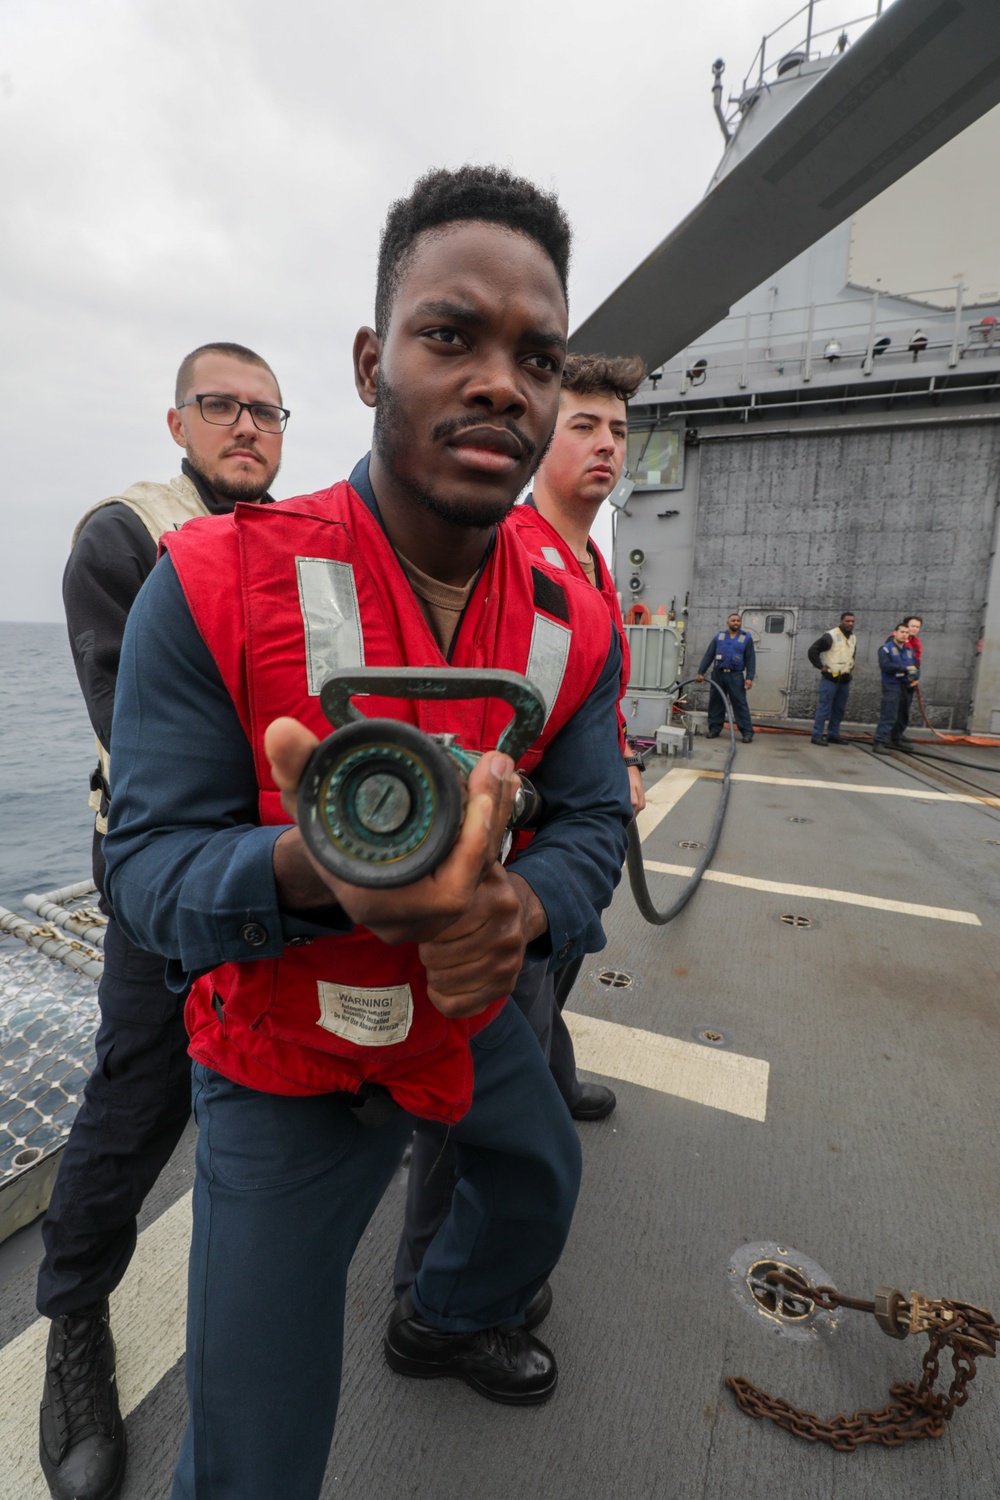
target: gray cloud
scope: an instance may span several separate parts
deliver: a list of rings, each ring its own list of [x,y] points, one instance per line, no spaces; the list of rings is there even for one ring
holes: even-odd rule
[[[371,314],[375,249],[385,209],[427,166],[498,160],[558,192],[578,232],[570,301],[575,322],[587,314],[698,199],[717,161],[722,142],[710,108],[710,63],[720,52],[730,60],[729,80],[747,67],[762,30],[783,21],[791,0],[719,0],[693,8],[659,0],[635,0],[624,10],[593,0],[514,0],[498,11],[447,0],[321,6],[293,0],[281,7],[258,0],[175,0],[169,7],[143,0],[7,0],[1,11],[0,131],[5,139],[0,304],[6,355],[1,378],[5,468],[0,618],[61,619],[60,577],[74,521],[88,505],[140,478],[170,477],[180,457],[164,426],[176,366],[188,349],[211,338],[235,339],[256,348],[275,366],[292,414],[278,494],[309,491],[343,476],[367,444],[371,417],[354,394],[349,358],[353,333]]]

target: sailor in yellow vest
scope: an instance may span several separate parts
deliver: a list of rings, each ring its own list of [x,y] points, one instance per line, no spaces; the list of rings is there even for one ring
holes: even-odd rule
[[[108,1323],[108,1295],[121,1281],[135,1246],[137,1212],[180,1137],[189,1116],[191,1085],[183,995],[166,987],[164,959],[134,946],[109,916],[99,997],[101,1020],[96,1039],[97,1064],[71,1131],[42,1233],[46,1249],[38,1284],[37,1309],[52,1320],[40,1420],[40,1459],[54,1500],[108,1500],[119,1492],[125,1466],[125,1437],[116,1392],[114,1347]],[[74,661],[98,744],[99,765],[92,779],[92,804],[97,814],[93,854],[94,878],[103,901],[103,845],[113,772],[107,752],[123,634],[131,606],[156,561],[159,538],[197,515],[231,512],[237,502],[265,501],[280,464],[283,431],[288,418],[274,374],[259,356],[239,344],[211,344],[195,350],[181,365],[168,425],[174,441],[186,451],[181,474],[167,483],[140,483],[89,508],[76,528],[62,586]]]
[[[833,627],[814,642],[808,649],[809,660],[821,673],[818,701],[812,732],[812,743],[819,745],[841,744],[840,728],[846,707],[856,656],[855,615],[848,610],[842,614],[838,626]]]

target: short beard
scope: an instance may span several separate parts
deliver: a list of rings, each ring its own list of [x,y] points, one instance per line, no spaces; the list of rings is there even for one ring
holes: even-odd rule
[[[222,475],[210,475],[188,454],[188,463],[201,480],[209,487],[214,495],[220,499],[237,503],[256,503],[268,492],[280,468],[280,461],[273,471],[266,473],[262,476],[248,474],[240,478],[230,479]]]
[[[373,438],[373,445],[382,461],[404,487],[413,503],[445,523],[466,529],[487,530],[503,521],[516,504],[516,499],[474,502],[445,498],[416,484],[405,472],[406,446],[400,400],[395,389],[383,377],[380,370],[377,378]],[[507,420],[504,424],[513,431],[532,460],[529,477],[534,475],[549,445],[536,457],[535,447],[517,425]],[[481,425],[483,418],[477,413],[466,422],[443,422],[436,425],[431,434],[435,440],[466,426]]]

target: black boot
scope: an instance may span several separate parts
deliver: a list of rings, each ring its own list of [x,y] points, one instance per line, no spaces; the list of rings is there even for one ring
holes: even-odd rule
[[[395,1372],[417,1378],[458,1377],[487,1398],[508,1405],[541,1404],[551,1396],[557,1385],[557,1366],[551,1350],[523,1328],[511,1329],[495,1327],[469,1333],[447,1332],[425,1321],[415,1310],[409,1290],[400,1299],[390,1317],[383,1347],[387,1363]]]
[[[107,1300],[80,1313],[53,1318],[48,1339],[45,1383],[40,1411],[39,1438],[40,1462],[54,1500],[115,1500],[124,1478],[126,1454],[125,1432],[119,1408],[115,1364],[115,1350],[109,1324]]]

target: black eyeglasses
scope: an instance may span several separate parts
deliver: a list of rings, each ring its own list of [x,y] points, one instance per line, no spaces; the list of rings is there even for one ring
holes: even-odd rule
[[[212,394],[197,394],[178,404],[176,410],[196,403],[204,420],[213,425],[229,426],[235,424],[244,410],[248,410],[255,426],[265,433],[278,434],[283,432],[290,414],[289,410],[271,404],[242,402],[234,398]]]

